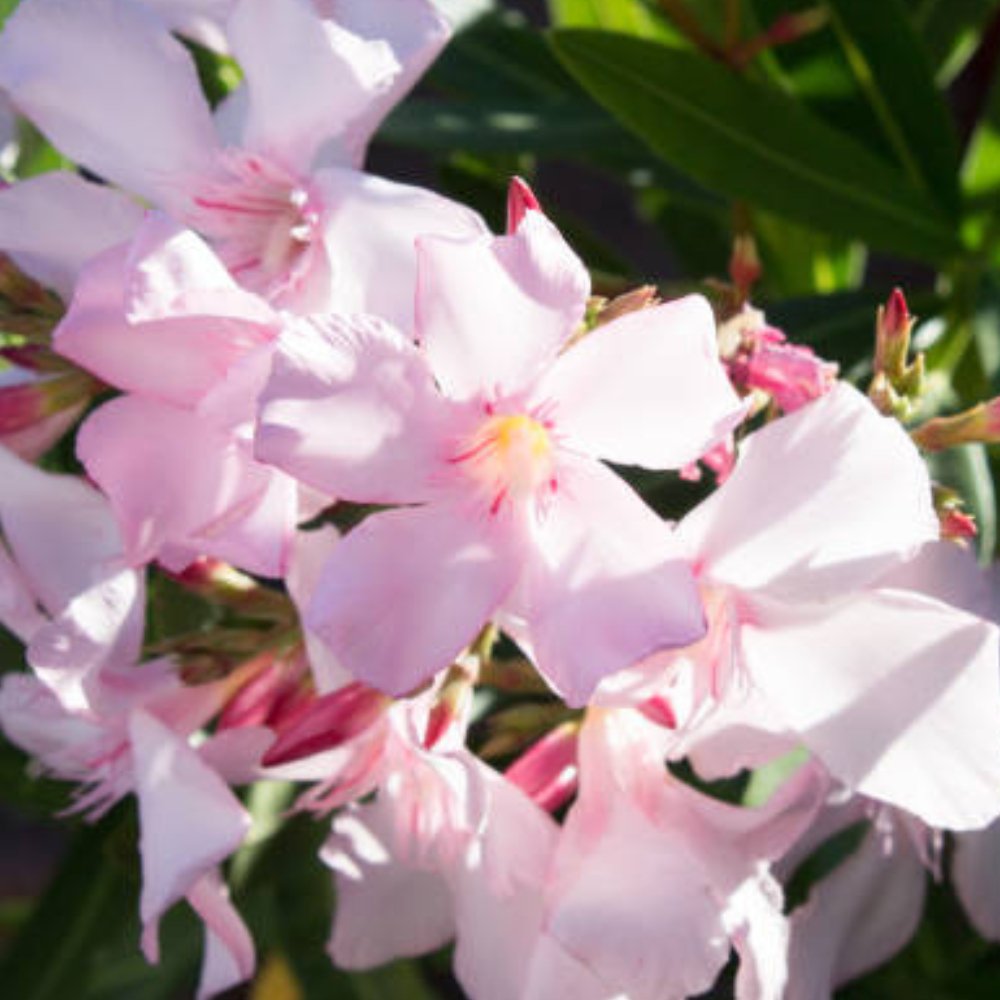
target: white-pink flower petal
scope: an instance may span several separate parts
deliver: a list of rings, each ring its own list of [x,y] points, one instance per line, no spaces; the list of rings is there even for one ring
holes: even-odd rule
[[[259,458],[284,470],[320,491],[349,500],[372,503],[409,503],[428,499],[433,491],[432,478],[446,462],[449,406],[440,396],[422,356],[410,341],[376,316],[329,316],[293,327],[278,346],[271,378],[263,394],[255,448]]]
[[[635,312],[594,330],[560,356],[540,386],[539,393],[557,403],[556,419],[561,433],[586,452],[616,462],[656,469],[679,468],[697,459],[727,435],[743,418],[745,408],[730,385],[718,357],[714,317],[705,298],[692,296]]]
[[[248,571],[270,576],[283,574],[297,509],[293,492],[274,480],[283,474],[254,462],[243,443],[194,413],[139,396],[123,396],[100,407],[81,427],[77,442],[78,454],[90,474],[109,498],[124,537],[128,558],[135,565],[159,557],[169,547],[228,559]]]
[[[373,515],[347,535],[336,549],[322,574],[305,623],[335,651],[347,671],[392,695],[402,695],[437,672],[447,668],[493,615],[514,584],[519,568],[518,549],[497,536],[495,525],[470,519],[442,504],[389,511]]]
[[[1000,643],[997,626],[934,600],[910,592],[885,590],[862,594],[837,604],[797,607],[754,600],[750,620],[742,628],[742,645],[750,678],[791,730],[820,758],[834,776],[861,793],[908,810],[933,826],[959,830],[983,826],[1000,814],[1000,750],[997,745],[997,719],[1000,712]]]
[[[583,319],[590,279],[582,263],[541,211],[528,212],[513,235],[471,240],[421,238],[418,245],[417,327],[431,367],[444,393],[458,400],[482,395],[495,398],[529,388]]]
[[[142,857],[143,885],[140,904],[144,951],[151,961],[158,960],[157,930],[159,918],[171,906],[193,890],[200,879],[239,847],[251,825],[250,816],[222,779],[204,764],[196,752],[179,736],[152,715],[138,708],[130,716],[129,729],[141,827],[140,848]],[[198,823],[189,822],[192,815],[198,816]]]
[[[155,14],[128,0],[35,0],[21,5],[9,19],[0,38],[0,83],[18,110],[33,121],[63,153],[105,178],[154,201],[175,200],[177,191],[174,185],[181,174],[207,169],[218,149],[213,123],[190,56]]]
[[[334,19],[323,20],[309,0],[284,0],[281,4],[239,0],[226,26],[233,53],[244,71],[247,90],[247,115],[244,134],[245,147],[277,158],[292,170],[308,170],[323,143],[338,136],[366,110],[374,97],[387,90],[401,69],[389,45],[380,39],[367,40],[352,33]]]
[[[680,522],[679,535],[707,581],[797,600],[820,599],[850,592],[865,585],[939,534],[926,467],[899,422],[879,415],[867,399],[846,383],[840,383],[826,395],[754,433],[744,442],[738,466],[724,485]]]
[[[634,664],[661,649],[686,645],[705,634],[704,615],[690,568],[677,556],[669,529],[621,479],[597,462],[562,460],[558,469],[558,491],[534,529],[534,544],[527,557],[516,609],[524,621],[524,635],[541,671],[571,705],[584,705],[603,676]]]
[[[21,181],[0,191],[0,249],[9,254],[22,270],[69,301],[81,269],[88,260],[101,252],[130,238],[141,222],[143,209],[137,202],[106,186],[91,183],[68,171],[52,171]]]
[[[353,170],[329,168],[317,172],[314,181],[324,206],[321,236],[331,263],[329,301],[325,309],[313,307],[312,311],[364,312],[379,315],[407,333],[412,330],[418,267],[414,246],[418,238],[429,235],[461,240],[485,238],[489,233],[482,219],[473,211],[456,202],[419,187],[397,183]]]

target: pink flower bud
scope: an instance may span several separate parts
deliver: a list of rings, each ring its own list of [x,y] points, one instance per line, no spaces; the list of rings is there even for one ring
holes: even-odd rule
[[[962,541],[974,538],[978,535],[978,530],[974,516],[961,510],[952,508],[939,512],[939,518],[941,538],[953,541]]]
[[[72,372],[55,378],[38,379],[30,376],[16,383],[0,386],[0,435],[22,430],[58,412],[84,402],[93,394],[97,386],[93,379],[83,373]]]
[[[277,660],[270,651],[261,657],[261,669],[248,683],[244,684],[228,702],[222,712],[218,724],[219,729],[235,728],[262,725],[276,725],[281,706],[289,701],[290,696],[301,692],[303,680],[307,677],[307,667],[303,656],[299,654]]]
[[[529,796],[543,809],[554,811],[564,804],[575,794],[578,778],[577,745],[579,722],[572,721],[561,724],[535,743],[511,765],[505,773],[505,777]]]
[[[300,714],[289,728],[279,731],[277,739],[264,756],[262,763],[266,766],[274,766],[309,756],[339,746],[359,734],[379,719],[392,702],[387,696],[359,682],[355,682],[316,699],[308,709]]]
[[[764,391],[771,395],[780,409],[787,413],[793,412],[831,389],[837,378],[838,368],[836,364],[822,360],[808,347],[786,343],[773,343],[764,343],[748,359],[746,367],[746,382],[748,386]]]
[[[677,728],[678,722],[676,713],[669,699],[661,695],[653,695],[639,705],[639,711],[651,721],[668,729],[673,730]]]
[[[456,663],[449,671],[439,690],[435,701],[429,713],[424,738],[424,748],[432,749],[452,725],[458,720],[464,718],[472,698],[474,678],[470,672]]]
[[[928,451],[939,451],[967,443],[1000,443],[1000,397],[996,397],[953,416],[932,419],[913,430],[910,435],[920,447]]]
[[[894,388],[900,390],[901,386],[897,384],[905,374],[909,349],[911,332],[914,320],[909,311],[904,294],[899,288],[894,288],[886,305],[879,310],[876,327],[876,349],[874,365],[876,374],[885,372]]]
[[[511,179],[508,190],[507,209],[507,233],[512,234],[517,230],[526,213],[530,210],[541,211],[541,207],[539,202],[531,189],[524,180],[516,176]]]
[[[740,294],[741,301],[747,298],[752,287],[760,278],[763,270],[755,241],[749,233],[741,233],[734,236],[733,247],[728,266],[730,278]]]

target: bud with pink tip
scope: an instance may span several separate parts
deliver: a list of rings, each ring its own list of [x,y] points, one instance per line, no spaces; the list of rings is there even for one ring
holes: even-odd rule
[[[984,443],[991,444],[1000,442],[1000,397],[996,397],[953,416],[935,418],[924,423],[911,432],[912,439],[922,448],[928,451],[939,451],[960,445],[972,443]]]
[[[542,808],[548,811],[554,811],[566,803],[576,791],[578,779],[577,745],[580,725],[579,721],[566,721],[551,731],[535,743],[511,765],[505,773],[505,777],[524,792]]]

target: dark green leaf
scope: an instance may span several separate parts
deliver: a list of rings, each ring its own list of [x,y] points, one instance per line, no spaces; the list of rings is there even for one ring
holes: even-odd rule
[[[958,157],[956,137],[948,111],[935,85],[928,56],[900,0],[826,0],[849,62],[861,87],[866,94],[901,164],[914,184],[924,188],[947,213],[956,214],[958,207]]]
[[[922,40],[930,58],[935,77],[946,83],[959,72],[975,48],[987,20],[997,9],[997,0],[920,0],[909,5],[914,9],[913,22]]]
[[[608,114],[588,101],[565,98],[511,104],[498,102],[413,100],[399,106],[381,127],[379,139],[389,143],[431,150],[479,153],[530,153],[554,155],[588,154],[599,150],[609,143],[638,145]]]
[[[836,235],[859,239],[918,258],[940,260],[958,252],[955,230],[925,194],[909,186],[905,177],[846,136],[827,126],[783,93],[739,77],[710,60],[647,41],[585,30],[564,30],[551,35],[556,52],[581,83],[624,124],[635,131],[656,153],[708,186]]]
[[[4,995],[21,1000],[59,1000],[80,995],[97,958],[98,947],[116,930],[134,918],[137,905],[135,885],[129,883],[125,868],[113,855],[115,838],[122,826],[122,809],[116,809],[96,826],[84,828],[77,835],[58,873],[29,920],[12,943],[0,966],[0,978]]]

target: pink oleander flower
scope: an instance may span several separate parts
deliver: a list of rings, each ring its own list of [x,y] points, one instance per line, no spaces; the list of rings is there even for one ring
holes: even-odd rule
[[[805,903],[791,912],[786,1000],[826,1000],[843,984],[884,963],[906,945],[918,927],[923,906],[928,872],[940,880],[942,832],[902,809],[852,793],[833,782],[826,802],[809,827],[777,865],[780,876],[788,879],[815,850],[842,830],[865,823],[862,840],[848,857],[813,886]],[[879,578],[879,586],[919,594],[975,616],[996,616],[995,580],[979,569],[970,551],[951,543],[930,542],[916,556]],[[719,769],[720,754],[739,754],[762,762],[770,751],[783,749],[767,740],[781,732],[780,721],[768,714],[766,702],[758,695],[730,701],[685,743],[694,763],[707,763],[709,773]],[[953,874],[959,896],[981,934],[1000,937],[1000,894],[989,872],[995,864],[1000,821],[985,829],[961,832],[955,836]],[[877,728],[878,716],[872,711],[866,724],[869,730]],[[949,777],[959,777],[959,766],[971,766],[950,763]],[[822,768],[814,757],[809,767]],[[710,747],[699,746],[699,740],[708,740]],[[854,737],[865,731],[857,724]]]
[[[543,889],[560,830],[552,819],[512,784],[478,760],[461,745],[465,725],[458,725],[431,752],[422,746],[425,708],[404,701],[393,708],[374,800],[351,805],[334,819],[331,834],[320,855],[334,873],[338,903],[328,951],[336,964],[349,969],[371,968],[401,956],[420,955],[455,939],[455,973],[467,994],[477,1000],[505,1000],[512,996],[542,1000],[553,981],[584,998],[596,995],[601,985],[585,964],[543,934],[544,906]]]
[[[43,473],[0,448],[0,463],[6,488],[0,496],[0,521],[9,556],[0,549],[0,620],[26,642],[31,673],[6,673],[0,686],[0,724],[9,738],[34,756],[47,774],[82,785],[72,808],[96,818],[132,790],[139,799],[143,880],[141,904],[145,952],[152,962],[157,958],[156,930],[161,913],[185,896],[206,921],[207,944],[199,997],[209,996],[252,974],[253,945],[214,868],[240,845],[249,827],[249,816],[219,775],[246,776],[271,734],[247,731],[240,739],[217,737],[194,750],[187,738],[217,712],[227,695],[225,682],[185,689],[168,662],[161,660],[138,665],[144,614],[142,576],[124,565],[122,541],[104,498],[78,478]],[[196,828],[186,821],[192,809],[201,817]]]
[[[938,598],[934,590],[912,585],[906,561],[939,535],[927,472],[915,448],[896,421],[881,416],[859,392],[843,383],[824,396],[748,437],[730,480],[679,523],[677,534],[695,568],[711,626],[702,643],[649,666],[652,689],[668,700],[691,737],[690,752],[699,771],[716,776],[757,765],[801,742],[849,789],[913,813],[929,825],[958,830],[981,827],[1000,814],[1000,756],[995,749],[1000,692],[998,629],[993,622]]]
[[[346,0],[314,6],[306,0],[236,0],[224,29],[246,80],[214,117],[201,92],[192,59],[156,14],[130,0],[28,0],[10,18],[0,39],[0,83],[14,104],[66,154],[108,180],[162,208],[208,238],[240,283],[285,307],[308,311],[337,307],[378,312],[400,320],[408,315],[413,278],[412,242],[425,231],[469,235],[484,231],[476,214],[428,191],[396,184],[356,171],[369,137],[390,106],[401,97],[447,38],[447,25],[425,0],[382,0],[364,5]],[[0,219],[0,246],[17,248],[24,238]],[[74,223],[73,203],[63,221]]]
[[[541,211],[528,207],[510,236],[472,240],[425,238],[418,243],[417,343],[376,316],[331,316],[281,343],[260,412],[256,455],[322,492],[362,503],[409,505],[369,517],[333,550],[305,619],[351,674],[392,694],[403,694],[449,665],[485,623],[496,615],[531,654],[548,680],[571,704],[583,704],[600,678],[660,649],[689,643],[702,634],[702,613],[687,567],[674,557],[670,532],[598,458],[657,469],[682,467],[724,436],[744,413],[717,360],[712,315],[704,299],[692,297],[624,316],[565,347],[582,322],[589,284],[585,270]]]
[[[97,255],[81,271],[71,306],[54,332],[54,349],[126,394],[99,407],[81,426],[76,450],[90,476],[109,497],[124,536],[128,560],[135,566],[155,559],[178,571],[200,555],[210,555],[260,575],[283,576],[290,555],[295,526],[308,506],[292,478],[253,459],[250,445],[257,397],[267,377],[271,355],[284,321],[262,299],[239,287],[205,242],[159,213],[149,213],[132,240]]]
[[[544,935],[584,962],[604,989],[581,993],[587,1000],[626,995],[630,1000],[679,1000],[709,990],[734,946],[740,958],[736,995],[750,1000],[779,1000],[784,997],[786,928],[780,887],[768,869],[801,835],[822,803],[826,783],[817,771],[806,766],[761,808],[742,808],[710,798],[673,777],[664,765],[672,736],[631,710],[590,709],[580,737],[580,794],[566,818],[545,885]],[[550,976],[535,980],[535,997],[559,994],[560,979]]]

